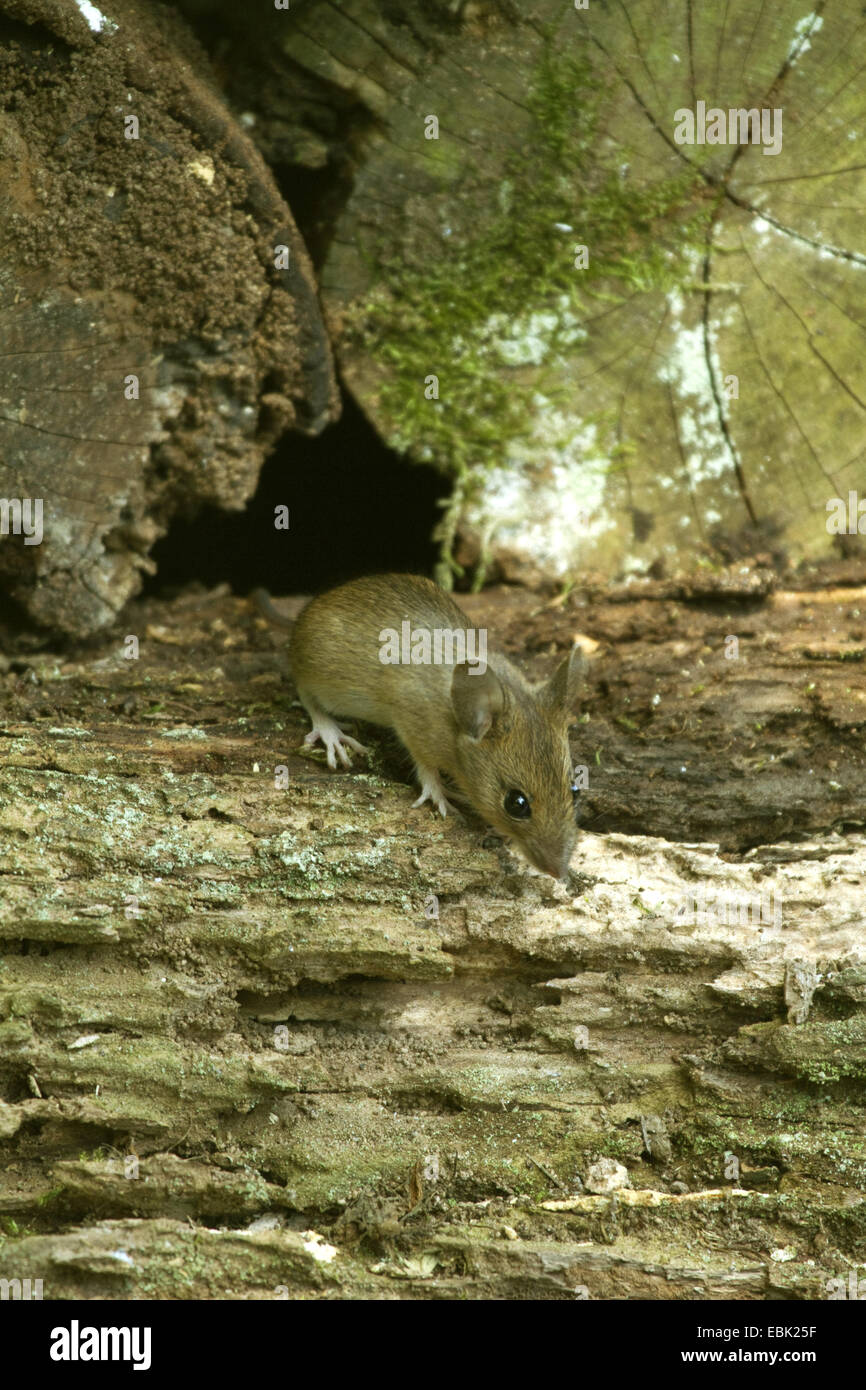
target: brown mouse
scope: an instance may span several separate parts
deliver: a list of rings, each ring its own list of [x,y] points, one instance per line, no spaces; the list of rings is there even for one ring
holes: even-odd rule
[[[313,721],[304,743],[324,742],[330,767],[351,765],[350,753],[367,751],[341,730],[334,716],[358,719],[392,729],[412,756],[422,793],[414,805],[430,800],[444,817],[449,808],[441,778],[444,773],[477,813],[516,844],[535,868],[564,879],[577,838],[576,797],[567,731],[585,668],[578,648],[573,648],[548,682],[533,687],[502,654],[486,652],[486,629],[473,629],[457,604],[430,579],[407,574],[386,574],[353,580],[312,599],[293,625],[276,613],[262,590],[255,594],[266,617],[292,629],[288,655],[299,698]]]

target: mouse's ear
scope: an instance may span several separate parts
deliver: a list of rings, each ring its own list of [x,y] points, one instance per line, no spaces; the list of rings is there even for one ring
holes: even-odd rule
[[[541,687],[539,695],[553,712],[569,717],[571,716],[587,672],[587,663],[579,646],[575,644],[546,684]]]
[[[501,682],[488,665],[484,673],[478,673],[477,667],[471,668],[469,663],[455,664],[451,687],[451,700],[457,722],[462,732],[477,740],[482,739],[489,731],[496,717],[504,709],[505,697]]]

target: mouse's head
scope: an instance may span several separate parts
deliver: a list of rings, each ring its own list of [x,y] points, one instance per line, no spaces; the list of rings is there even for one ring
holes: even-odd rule
[[[567,730],[573,719],[574,702],[583,677],[584,665],[579,649],[575,647],[547,683],[533,689],[503,666],[497,671],[489,664],[483,674],[473,673],[467,663],[455,666],[451,686],[452,706],[458,729],[457,753],[462,790],[476,809],[494,828],[510,838],[537,869],[564,879],[577,838],[576,816],[578,791],[574,784]]]

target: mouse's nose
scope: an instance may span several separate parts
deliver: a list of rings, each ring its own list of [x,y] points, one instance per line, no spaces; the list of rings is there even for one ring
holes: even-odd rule
[[[555,878],[562,880],[567,879],[572,851],[570,848],[558,855],[553,854],[545,856],[536,862],[536,866],[543,872]]]

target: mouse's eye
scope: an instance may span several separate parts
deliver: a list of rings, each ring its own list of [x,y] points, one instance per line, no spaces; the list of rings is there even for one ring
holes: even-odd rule
[[[528,819],[531,815],[531,808],[529,800],[523,792],[513,788],[507,792],[504,801],[504,809],[509,816],[516,819]]]

